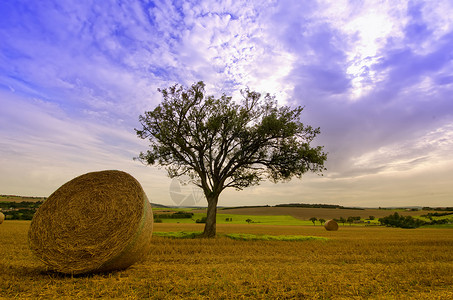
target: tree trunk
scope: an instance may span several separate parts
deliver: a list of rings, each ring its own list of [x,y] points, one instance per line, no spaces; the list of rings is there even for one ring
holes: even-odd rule
[[[207,197],[208,205],[207,213],[207,217],[205,226],[204,231],[202,236],[206,238],[211,238],[215,237],[216,233],[216,215],[217,211],[218,195],[214,195],[214,196]]]

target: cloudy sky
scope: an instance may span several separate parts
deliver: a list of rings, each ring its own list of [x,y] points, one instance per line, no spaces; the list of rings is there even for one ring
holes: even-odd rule
[[[275,94],[280,104],[305,106],[302,122],[322,129],[316,143],[323,146],[329,154],[325,176],[310,175],[284,184],[266,183],[240,192],[224,191],[218,205],[253,205],[301,202],[337,204],[351,206],[401,206],[406,205],[453,206],[453,2],[449,0],[425,1],[287,0],[277,1],[126,1],[51,1],[5,0],[0,2],[0,194],[47,196],[70,179],[87,172],[108,169],[124,170],[139,179],[152,203],[175,204],[169,192],[171,181],[164,170],[143,165],[131,158],[147,148],[147,143],[136,137],[134,128],[139,126],[138,115],[153,108],[162,100],[157,90],[176,83],[188,85],[200,80],[206,81],[209,94],[218,96],[224,93],[237,96],[239,90],[248,87],[253,90]]]

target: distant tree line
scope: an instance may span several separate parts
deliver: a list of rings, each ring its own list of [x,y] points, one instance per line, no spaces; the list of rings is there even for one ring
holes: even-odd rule
[[[17,199],[22,199],[26,200],[27,199],[31,199],[35,200],[37,199],[44,200],[48,199],[46,197],[28,196],[10,195],[1,194],[0,196],[0,200],[1,198],[5,198],[7,202],[7,200],[12,198]]]
[[[292,203],[288,204],[278,204],[274,206],[277,207],[293,207],[312,208],[323,208],[342,209],[349,209],[360,210],[364,210],[364,208],[349,207],[339,206],[341,205],[323,204],[315,204],[297,203]]]
[[[194,214],[189,212],[179,211],[174,213],[168,214],[156,214],[155,212],[154,217],[156,219],[177,219],[192,218]]]
[[[262,205],[260,206],[244,206],[228,207],[219,207],[219,209],[229,209],[227,210],[233,209],[250,208],[257,208],[268,207],[272,207],[269,205]]]
[[[427,215],[430,216],[430,221],[428,222],[409,216],[405,216],[399,215],[396,211],[395,213],[386,217],[380,218],[379,220],[382,225],[393,227],[408,228],[417,228],[424,225],[439,225],[453,223],[453,219],[438,219],[436,220],[432,219],[432,216],[445,216],[445,214],[439,213],[431,213]]]
[[[31,220],[34,214],[38,208],[44,201],[31,202],[27,201],[18,202],[14,202],[0,201],[0,210],[5,216],[6,220]]]
[[[453,207],[434,207],[436,208],[432,207],[423,207],[423,210],[429,210],[444,211],[453,211]]]
[[[2,211],[2,212],[7,220],[32,220],[34,214],[36,210],[34,209],[16,209],[18,210],[14,210]]]
[[[21,209],[32,208],[37,209],[43,202],[44,201],[30,202],[31,201],[14,202],[0,201],[0,207],[2,210],[15,209]]]
[[[379,219],[379,222],[383,225],[391,227],[408,228],[417,228],[425,224],[425,222],[419,219],[414,218],[410,216],[402,216],[396,212],[393,214]]]
[[[429,213],[421,216],[424,217],[430,218],[434,217],[438,217],[450,215],[453,215],[453,212],[445,212],[443,213],[435,212],[433,213]]]

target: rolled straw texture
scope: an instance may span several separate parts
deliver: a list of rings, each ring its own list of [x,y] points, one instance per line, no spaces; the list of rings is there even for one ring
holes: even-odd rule
[[[129,174],[121,171],[109,170],[88,173],[75,178],[61,186],[39,207],[32,220],[28,236],[30,249],[42,261],[52,269],[61,273],[76,274],[111,271],[125,268],[142,259],[148,254],[150,249],[153,224],[153,213],[149,202],[139,182]]]
[[[332,220],[328,220],[324,225],[325,229],[329,231],[337,231],[339,227],[336,221]]]
[[[5,216],[1,211],[0,213],[0,224],[2,224],[5,218]]]

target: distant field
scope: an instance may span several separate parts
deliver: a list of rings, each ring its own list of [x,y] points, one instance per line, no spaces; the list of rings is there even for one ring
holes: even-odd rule
[[[305,221],[295,218],[291,216],[268,216],[246,215],[220,214],[217,214],[217,224],[246,224],[248,218],[252,221],[250,225],[256,224],[265,225],[312,225],[312,221]],[[163,223],[194,223],[198,219],[200,219],[207,215],[204,213],[194,213],[194,216],[191,218],[177,219],[161,219]],[[227,218],[233,221],[226,221]]]
[[[351,209],[329,208],[283,207],[246,207],[233,209],[223,208],[219,208],[217,214],[217,224],[246,224],[247,220],[251,220],[250,225],[256,224],[265,225],[291,225],[295,226],[310,225],[314,225],[309,219],[313,217],[326,220],[353,217],[362,217],[362,223],[351,225],[375,225],[379,224],[378,219],[397,212],[402,215],[418,217],[424,221],[430,221],[430,219],[420,216],[436,211],[414,211],[401,209],[397,210],[393,209]],[[158,204],[152,204],[153,211],[156,215],[163,214],[170,214],[179,211],[190,212],[194,213],[193,218],[177,219],[161,219],[163,223],[195,223],[196,220],[203,218],[206,214],[206,209],[180,208],[176,208],[162,207]],[[0,204],[4,202],[31,202],[44,201],[46,197],[31,197],[4,195],[0,195]],[[34,212],[34,209],[29,217],[17,216],[10,213],[6,217],[9,219],[26,219],[30,220]],[[435,217],[435,220],[451,218],[450,216],[444,216],[442,217]],[[448,225],[441,225],[438,227],[453,227],[453,223]],[[368,220],[370,216],[374,216],[374,220]],[[16,214],[24,214],[22,211]],[[321,225],[318,221],[316,225]]]
[[[306,241],[250,241],[232,240],[226,237],[211,239],[177,239],[154,237],[152,248],[146,261],[137,264],[126,270],[108,273],[82,276],[65,276],[51,272],[30,253],[27,244],[27,233],[30,221],[7,221],[0,225],[0,299],[91,299],[95,298],[112,299],[453,299],[453,229],[422,228],[409,230],[383,227],[343,226],[336,232],[329,232],[320,226],[286,226],[235,224],[217,224],[218,232],[226,234],[237,233],[260,235],[299,235],[323,237],[329,241],[310,240]],[[203,231],[203,224],[155,224],[154,230],[160,232]]]
[[[44,201],[45,199],[45,197],[32,197],[16,196],[4,195],[0,195],[0,201],[11,202],[22,202],[24,201],[29,202],[33,202]]]
[[[370,216],[378,218],[390,215],[396,211],[400,214],[414,216],[425,214],[432,211],[415,211],[397,210],[375,209],[366,209],[362,210],[348,209],[313,208],[288,207],[260,207],[256,208],[221,209],[217,212],[222,214],[245,215],[258,215],[262,216],[283,215],[288,215],[301,220],[307,220],[312,217],[328,219],[338,218],[342,217],[346,218],[350,216],[359,216],[364,219],[366,219]]]
[[[309,225],[313,223],[310,221],[304,221],[293,217],[289,215],[268,215],[270,216],[262,215],[249,215],[229,214],[225,214],[224,211],[220,211],[217,215],[217,223],[222,224],[246,224],[248,219],[251,220],[250,224],[271,225]],[[227,218],[233,221],[226,221]]]

